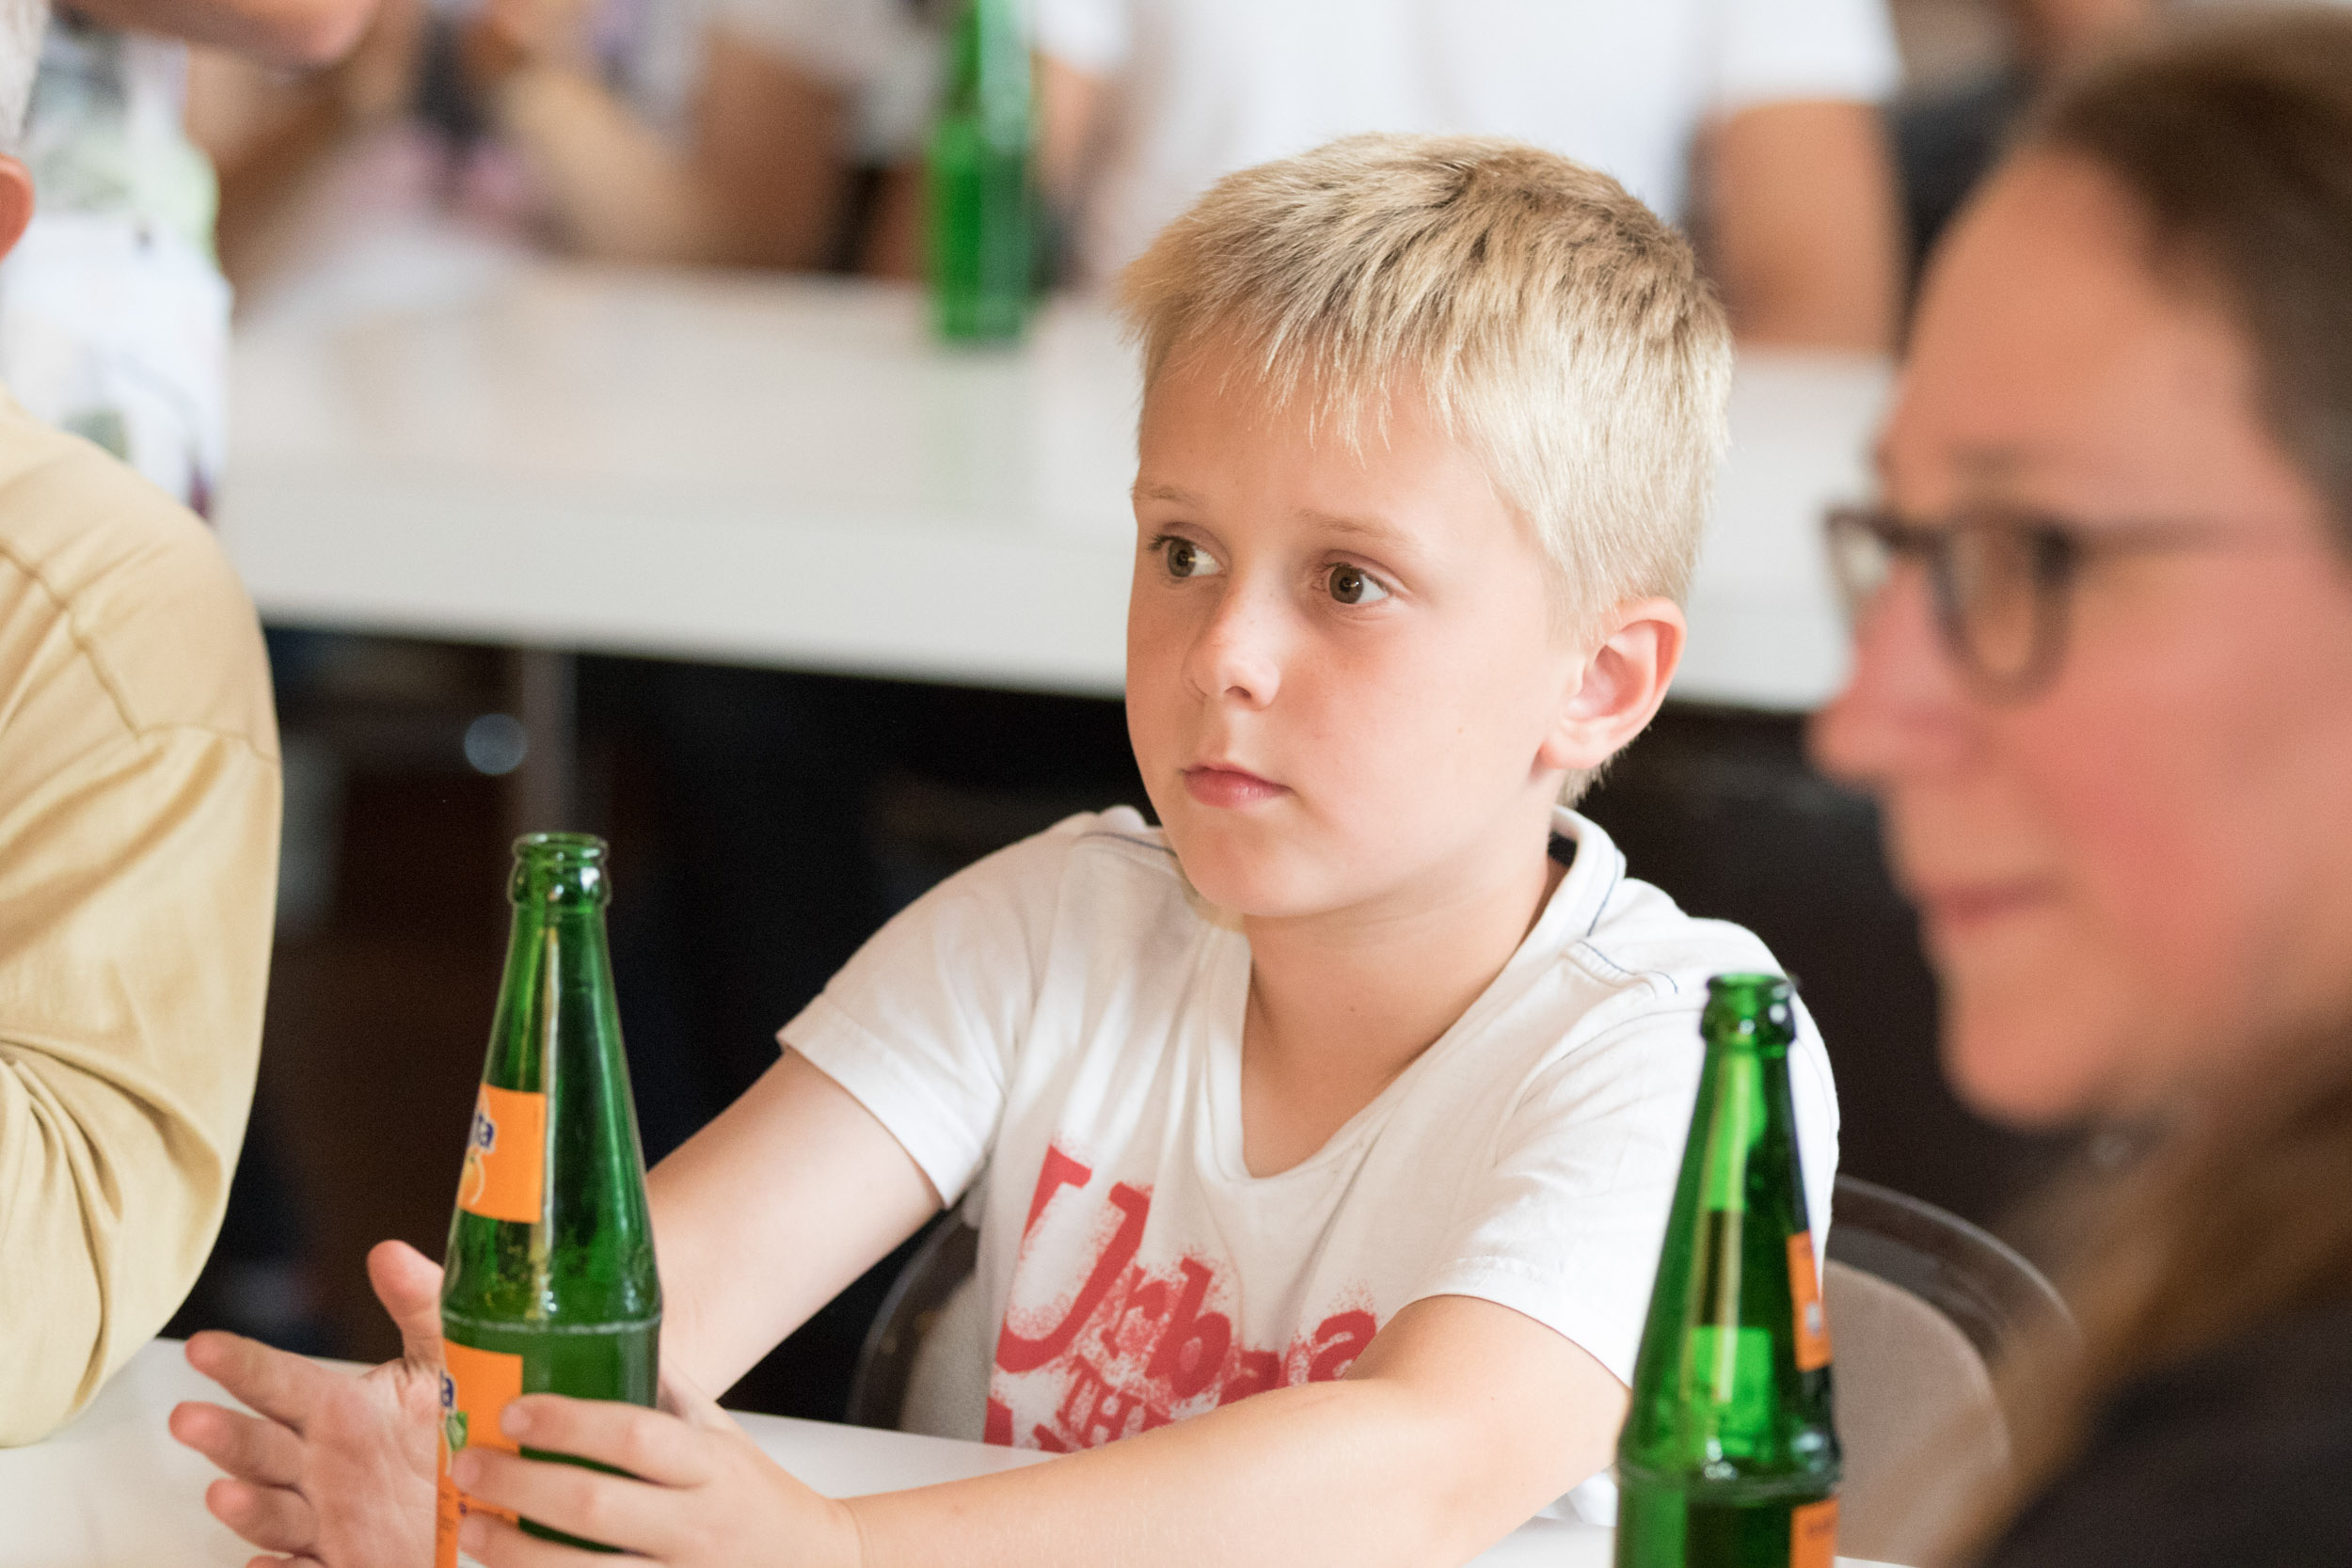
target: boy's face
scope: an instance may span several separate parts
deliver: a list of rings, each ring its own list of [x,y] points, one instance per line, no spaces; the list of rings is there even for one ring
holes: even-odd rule
[[[1445,436],[1415,395],[1393,400],[1385,438],[1368,431],[1359,452],[1327,432],[1311,440],[1303,409],[1276,410],[1225,355],[1202,352],[1163,372],[1144,400],[1136,499],[1139,543],[1128,622],[1127,711],[1133,746],[1152,803],[1192,884],[1213,903],[1245,915],[1279,919],[1354,910],[1422,909],[1485,879],[1524,877],[1566,768],[1597,764],[1560,739],[1562,712],[1579,688],[1583,658],[1554,626],[1542,556],[1472,457]]]

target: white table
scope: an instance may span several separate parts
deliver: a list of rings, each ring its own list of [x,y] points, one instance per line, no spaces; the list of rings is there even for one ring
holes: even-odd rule
[[[157,1340],[139,1351],[77,1421],[41,1444],[0,1453],[0,1568],[242,1568],[253,1553],[203,1510],[202,1492],[217,1471],[167,1435],[164,1420],[174,1404],[184,1399],[221,1399],[219,1389],[187,1367],[178,1341]],[[766,1452],[812,1486],[830,1496],[850,1496],[964,1478],[1046,1461],[1049,1455],[943,1439],[771,1417],[739,1418]],[[1611,1560],[1611,1531],[1587,1525],[1534,1520],[1476,1560],[1482,1568],[1603,1568]],[[1854,1560],[1839,1559],[1849,1568],[1872,1568]]]
[[[1121,689],[1136,385],[1132,358],[1099,306],[1058,302],[1018,353],[954,353],[929,341],[916,293],[886,284],[550,262],[413,228],[374,235],[260,303],[240,326],[234,349],[234,441],[217,514],[221,536],[266,617],[300,625],[1105,695]],[[1820,505],[1862,488],[1864,450],[1889,380],[1879,361],[1751,356],[1735,391],[1735,442],[1692,604],[1692,634],[1679,697],[1793,712],[1817,705],[1842,678],[1845,641],[1818,544]]]

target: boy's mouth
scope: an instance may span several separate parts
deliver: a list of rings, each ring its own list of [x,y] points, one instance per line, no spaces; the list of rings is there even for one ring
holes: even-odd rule
[[[1200,766],[1185,768],[1183,775],[1189,794],[1200,803],[1217,808],[1245,808],[1290,792],[1285,787],[1241,769],[1212,766]]]

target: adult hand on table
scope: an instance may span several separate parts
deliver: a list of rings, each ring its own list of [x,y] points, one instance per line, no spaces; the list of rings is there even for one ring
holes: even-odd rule
[[[247,1542],[311,1568],[414,1568],[432,1560],[442,1351],[438,1298],[442,1270],[406,1244],[387,1241],[370,1252],[371,1284],[403,1335],[403,1356],[354,1378],[250,1339],[221,1332],[199,1333],[186,1346],[189,1363],[260,1415],[256,1418],[196,1401],[179,1404],[168,1420],[171,1433],[230,1473],[207,1488],[206,1507]],[[251,1568],[282,1560],[263,1556]]]
[[[858,1528],[848,1508],[809,1489],[767,1457],[723,1411],[677,1377],[664,1377],[663,1410],[537,1394],[510,1402],[501,1422],[503,1433],[533,1449],[580,1455],[628,1473],[613,1476],[474,1446],[453,1461],[453,1476],[470,1497],[576,1536],[622,1548],[671,1568],[738,1568],[754,1561],[787,1568],[854,1568],[862,1557]],[[526,1535],[516,1526],[477,1512],[464,1525],[460,1545],[488,1568],[600,1568],[612,1559]]]

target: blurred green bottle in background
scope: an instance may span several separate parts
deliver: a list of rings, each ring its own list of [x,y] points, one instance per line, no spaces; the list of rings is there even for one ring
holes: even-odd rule
[[[1025,330],[1034,298],[1039,223],[1033,170],[1033,112],[1030,51],[1019,0],[965,0],[951,33],[945,100],[928,149],[928,260],[936,333],[948,341],[983,342],[1016,340]]]
[[[1707,1055],[1618,1449],[1619,1518],[1614,1550],[1617,1568],[1830,1568],[1835,1549],[1840,1453],[1833,1423],[1830,1351],[1795,1134],[1787,1057],[1796,1029],[1790,984],[1778,975],[1733,974],[1712,978],[1701,1026]]]
[[[449,1480],[450,1458],[468,1445],[516,1450],[497,1428],[505,1402],[527,1392],[654,1404],[661,1307],[641,1148],[617,1014],[603,913],[610,897],[603,841],[582,833],[536,833],[518,840],[509,893],[515,910],[506,963],[448,1243],[441,1302],[445,1356],[436,1568],[458,1568],[457,1528],[469,1504]]]

